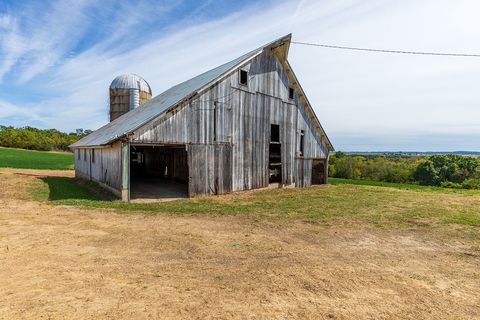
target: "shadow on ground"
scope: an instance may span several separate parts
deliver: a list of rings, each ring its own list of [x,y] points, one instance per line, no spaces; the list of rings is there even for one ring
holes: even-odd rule
[[[94,182],[87,182],[69,177],[60,177],[46,176],[39,179],[44,182],[48,187],[48,200],[52,201],[67,200],[79,200],[102,201],[107,201],[115,199],[113,195],[102,189]]]

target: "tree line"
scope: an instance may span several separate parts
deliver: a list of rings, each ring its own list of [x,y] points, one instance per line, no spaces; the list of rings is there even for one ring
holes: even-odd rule
[[[55,129],[47,129],[43,130],[27,126],[25,127],[17,128],[10,126],[0,126],[0,146],[4,147],[17,148],[45,151],[67,151],[69,150],[68,146],[92,132],[90,130],[77,129],[75,133],[67,133],[59,131]]]
[[[480,189],[480,157],[453,155],[412,156],[398,155],[349,155],[342,152],[337,152],[330,157],[329,168],[329,176],[338,178],[367,180],[402,183],[410,183],[455,188]]]

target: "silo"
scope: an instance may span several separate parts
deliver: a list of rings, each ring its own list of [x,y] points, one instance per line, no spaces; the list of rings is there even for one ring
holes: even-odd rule
[[[137,75],[133,74],[125,74],[117,77],[113,80],[110,86],[110,121],[112,121],[124,114],[144,103],[144,102],[152,97],[152,92],[150,86],[144,79]]]

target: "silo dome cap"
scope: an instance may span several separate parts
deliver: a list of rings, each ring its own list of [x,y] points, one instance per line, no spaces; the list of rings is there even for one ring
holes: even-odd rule
[[[116,77],[112,82],[110,86],[111,89],[138,89],[141,91],[147,92],[151,94],[152,94],[152,92],[149,84],[141,77],[135,74],[124,74]]]

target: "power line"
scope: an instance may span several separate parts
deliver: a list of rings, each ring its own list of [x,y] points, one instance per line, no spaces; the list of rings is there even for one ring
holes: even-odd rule
[[[465,57],[475,57],[480,58],[480,54],[453,53],[429,52],[412,51],[396,50],[391,50],[379,49],[367,48],[351,47],[343,46],[331,45],[312,43],[293,41],[290,43],[300,45],[313,46],[327,48],[339,49],[361,51],[374,52],[385,53],[404,54],[419,55],[442,56]]]

